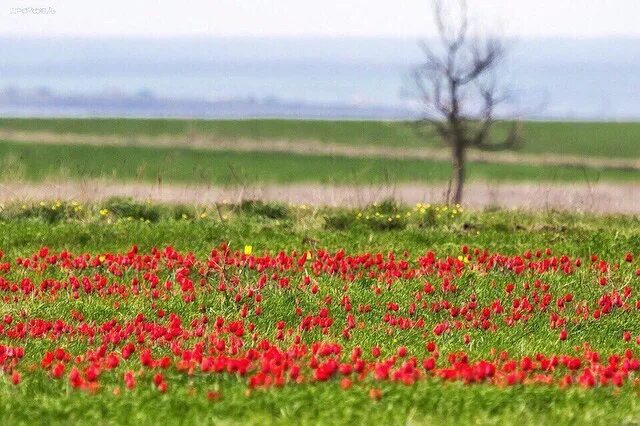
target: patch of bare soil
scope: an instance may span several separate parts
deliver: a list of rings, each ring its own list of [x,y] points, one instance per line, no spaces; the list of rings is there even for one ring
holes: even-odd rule
[[[62,182],[37,184],[25,183],[0,183],[0,202],[22,202],[40,200],[61,200],[96,201],[115,196],[131,197],[135,199],[172,203],[185,203],[206,204],[218,202],[237,202],[243,199],[257,199],[318,206],[362,206],[391,197],[403,203],[413,204],[418,202],[441,203],[446,202],[448,189],[446,185],[429,185],[409,184],[393,186],[329,186],[312,184],[268,185],[257,187],[222,187],[187,185],[159,185],[139,183],[122,183],[102,181]],[[546,210],[553,209],[605,213],[640,213],[640,185],[628,184],[564,185],[536,184],[508,184],[490,185],[486,183],[469,183],[465,190],[465,207],[479,209],[491,207],[518,208],[530,210]]]

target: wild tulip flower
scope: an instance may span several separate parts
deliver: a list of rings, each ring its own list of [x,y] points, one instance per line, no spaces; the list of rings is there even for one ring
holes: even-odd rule
[[[559,336],[559,340],[564,341],[567,339],[567,333],[568,335],[566,328],[563,328],[561,331]]]
[[[215,391],[209,391],[207,394],[207,399],[210,401],[216,401],[220,399],[221,398],[221,394],[219,392]]]
[[[77,389],[78,388],[82,387],[84,385],[84,381],[79,371],[76,367],[73,367],[69,374],[69,382],[72,387]]]
[[[352,387],[352,383],[353,383],[350,379],[345,377],[341,379],[340,384],[341,389],[346,390]]]
[[[60,363],[55,364],[51,371],[52,376],[57,379],[61,377],[64,373],[65,368],[64,364],[59,362]]]
[[[369,392],[369,397],[374,400],[380,400],[382,397],[382,392],[380,389],[376,388],[371,388]]]
[[[160,373],[158,373],[154,375],[153,380],[154,384],[157,386],[164,382],[164,376]]]
[[[136,384],[135,376],[133,372],[131,371],[126,371],[124,374],[124,380],[126,388],[131,390],[131,389],[135,388]]]

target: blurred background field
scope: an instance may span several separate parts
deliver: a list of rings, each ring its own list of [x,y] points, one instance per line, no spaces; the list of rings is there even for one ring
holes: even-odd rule
[[[416,131],[416,125],[407,121],[384,121],[368,120],[356,121],[258,119],[232,120],[154,119],[112,119],[108,118],[72,119],[0,118],[0,132],[45,132],[53,134],[73,134],[115,136],[126,138],[137,136],[175,136],[187,138],[191,135],[203,135],[213,138],[234,140],[239,139],[301,141],[314,141],[358,146],[365,145],[400,147],[418,147],[439,146],[437,138],[433,135],[425,141],[425,134]],[[610,122],[528,121],[523,124],[524,143],[521,148],[522,153],[592,156],[616,158],[640,158],[640,122]]]
[[[39,182],[106,178],[124,182],[129,181],[169,184],[240,185],[270,183],[393,184],[404,183],[446,183],[450,177],[450,161],[434,135],[428,143],[412,123],[388,121],[209,120],[145,119],[10,119],[0,119],[0,162],[3,168],[2,180]],[[574,183],[589,184],[600,182],[634,182],[640,178],[640,123],[594,122],[526,122],[523,127],[523,143],[521,149],[504,157],[495,154],[490,160],[470,158],[469,177],[471,181],[494,182]],[[315,151],[305,154],[305,146],[313,147]],[[273,153],[270,147],[275,141],[278,148]]]

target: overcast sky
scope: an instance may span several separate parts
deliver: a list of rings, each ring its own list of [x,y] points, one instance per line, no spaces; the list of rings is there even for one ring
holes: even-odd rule
[[[0,7],[0,35],[24,36],[35,35],[86,36],[132,35],[153,37],[210,35],[219,36],[356,36],[407,37],[428,36],[433,34],[429,0],[180,0],[2,0]],[[523,38],[564,36],[581,38],[621,36],[626,37],[640,37],[640,0],[468,0],[472,14],[479,20],[490,23],[504,34]],[[29,7],[43,7],[51,14],[22,9]]]

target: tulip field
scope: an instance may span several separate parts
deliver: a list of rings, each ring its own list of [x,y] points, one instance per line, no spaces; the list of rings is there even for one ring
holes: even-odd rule
[[[208,206],[174,206],[114,200],[100,204],[65,202],[6,205],[0,211],[0,417],[4,423],[82,424],[366,424],[513,424],[635,423],[640,420],[640,218],[628,216],[596,216],[577,213],[504,211],[469,212],[459,206],[401,206],[389,201],[359,209],[335,209],[254,202]]]

